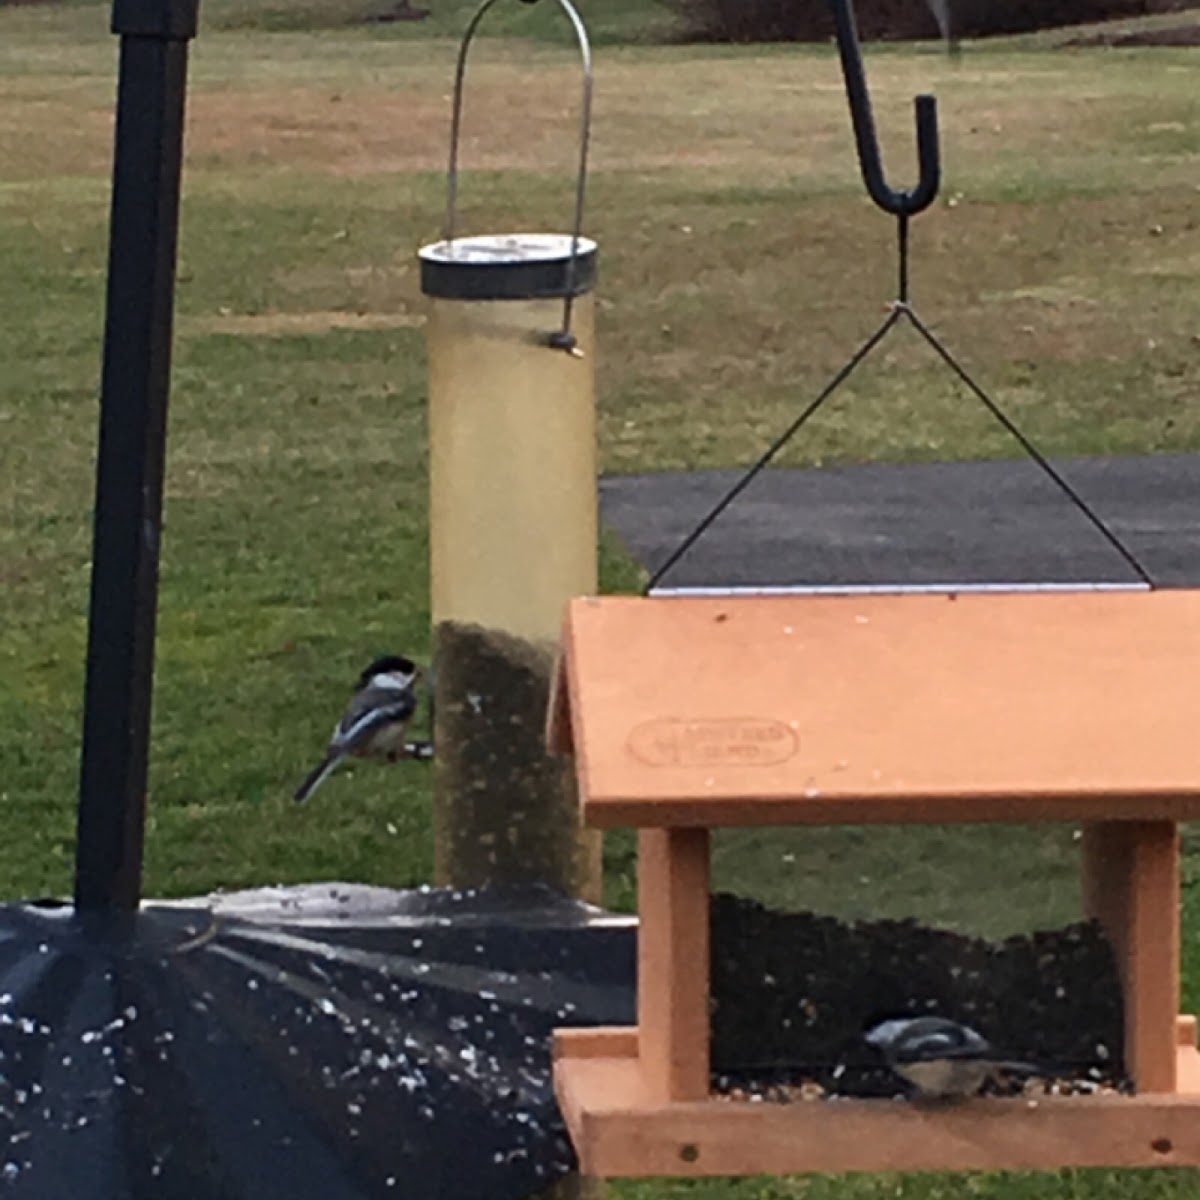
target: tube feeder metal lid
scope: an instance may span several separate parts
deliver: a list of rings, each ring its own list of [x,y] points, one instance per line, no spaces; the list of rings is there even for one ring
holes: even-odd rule
[[[520,233],[481,235],[441,241],[425,246],[419,252],[422,290],[426,296],[456,300],[521,300],[576,297],[591,291],[595,287],[597,247],[593,240],[568,234]]]

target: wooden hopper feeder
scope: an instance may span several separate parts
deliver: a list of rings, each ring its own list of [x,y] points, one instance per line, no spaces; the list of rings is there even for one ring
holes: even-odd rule
[[[597,1176],[781,1174],[806,1171],[1055,1168],[1074,1166],[1200,1165],[1200,1067],[1194,1018],[1178,1016],[1179,920],[1178,821],[1200,817],[1200,590],[574,599],[569,608],[549,730],[552,748],[575,754],[584,823],[639,829],[639,995],[637,1028],[570,1030],[557,1034],[555,1076],[560,1103],[584,1173]],[[730,825],[999,822],[1081,822],[1084,908],[1103,923],[1116,954],[1125,1012],[1125,1061],[1137,1093],[983,1100],[934,1108],[882,1100],[741,1104],[709,1094],[709,830]]]

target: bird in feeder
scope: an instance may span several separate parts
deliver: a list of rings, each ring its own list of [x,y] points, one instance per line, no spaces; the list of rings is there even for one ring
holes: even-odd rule
[[[390,655],[377,658],[360,673],[352,698],[332,734],[324,758],[309,774],[294,794],[296,803],[305,803],[346,756],[394,762],[404,757],[428,757],[419,751],[418,745],[405,742],[408,727],[417,707],[416,683],[421,677],[421,669],[408,658]]]
[[[936,1100],[963,1099],[977,1094],[986,1082],[999,1072],[1036,1075],[1040,1070],[1029,1063],[1013,1060],[996,1050],[986,1038],[970,1027],[942,1017],[923,1016],[887,1019],[873,1026],[864,1036],[867,1043],[878,1049],[893,1072],[910,1084],[918,1098]]]

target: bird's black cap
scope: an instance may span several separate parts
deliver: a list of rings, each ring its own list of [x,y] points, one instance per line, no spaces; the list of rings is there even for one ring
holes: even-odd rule
[[[362,672],[359,677],[357,686],[361,688],[367,685],[372,677],[378,674],[396,672],[414,676],[417,672],[416,664],[411,660],[405,657],[392,655],[377,657]]]

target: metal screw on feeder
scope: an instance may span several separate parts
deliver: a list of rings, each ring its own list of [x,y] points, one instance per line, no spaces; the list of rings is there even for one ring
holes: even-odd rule
[[[525,233],[459,237],[457,223],[458,156],[467,55],[475,30],[495,0],[485,0],[467,27],[459,53],[455,82],[444,239],[420,250],[422,288],[428,299],[431,584],[434,631],[435,791],[435,877],[457,887],[534,880],[589,899],[598,898],[600,880],[599,838],[581,830],[570,765],[546,754],[542,735],[564,603],[572,596],[597,590],[597,535],[593,341],[596,245],[581,235],[593,77],[586,29],[569,0],[557,0],[577,35],[583,70],[580,150],[573,229],[569,234]]]

